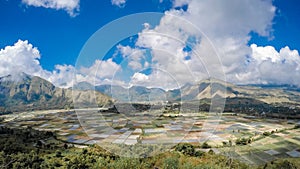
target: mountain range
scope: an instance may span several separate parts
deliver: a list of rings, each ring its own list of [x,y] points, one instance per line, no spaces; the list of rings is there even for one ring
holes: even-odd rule
[[[8,75],[0,78],[0,112],[32,110],[41,109],[72,108],[77,105],[81,107],[102,106],[110,106],[113,102],[126,103],[130,102],[141,103],[145,103],[164,102],[168,101],[175,102],[185,102],[201,100],[206,100],[206,104],[213,98],[226,98],[226,105],[235,105],[243,103],[251,103],[257,105],[278,105],[288,107],[299,107],[300,99],[300,93],[298,89],[294,87],[290,88],[286,85],[282,86],[271,85],[263,86],[245,85],[241,86],[214,79],[206,79],[194,84],[187,83],[178,89],[170,90],[166,90],[159,88],[149,88],[142,86],[134,86],[127,88],[116,85],[102,85],[94,86],[86,82],[77,83],[73,88],[65,89],[56,87],[50,82],[39,77],[22,74],[18,79],[14,79],[13,76]],[[95,95],[96,101],[93,100]]]
[[[74,89],[87,90],[95,90],[107,95],[121,102],[125,102],[132,101],[130,102],[167,101],[186,101],[206,99],[217,98],[217,97],[230,99],[235,98],[251,98],[263,102],[270,104],[280,103],[284,103],[297,104],[300,102],[300,94],[299,89],[295,88],[294,86],[290,88],[286,85],[242,85],[236,85],[219,80],[215,79],[207,79],[199,82],[195,84],[190,84],[188,83],[182,86],[181,88],[172,90],[164,90],[160,88],[149,88],[142,86],[134,86],[127,88],[121,86],[113,85],[102,85],[94,86],[86,82],[80,83],[74,86]]]
[[[90,90],[84,91],[80,90],[62,89],[64,88],[55,87],[53,84],[46,80],[36,76],[32,76],[22,73],[16,77],[11,75],[5,76],[0,78],[0,112],[22,111],[29,110],[59,109],[64,108],[73,108],[75,103],[81,106],[92,106],[89,104],[96,104],[93,101],[94,93],[96,97],[96,102],[97,106],[104,106],[112,103],[112,99],[108,96],[99,92],[95,92]]]

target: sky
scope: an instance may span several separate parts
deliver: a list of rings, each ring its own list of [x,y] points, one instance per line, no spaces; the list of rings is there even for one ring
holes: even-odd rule
[[[300,86],[300,58],[299,54],[300,44],[299,8],[300,2],[291,0],[231,0],[225,1],[219,0],[87,0],[0,0],[0,76],[12,75],[17,77],[22,72],[35,76],[39,76],[60,87],[69,87],[79,82],[88,82],[95,85],[106,84],[116,84],[124,86],[140,85],[170,89],[177,88],[187,83],[196,83],[204,79],[212,77],[238,84],[287,84]]]

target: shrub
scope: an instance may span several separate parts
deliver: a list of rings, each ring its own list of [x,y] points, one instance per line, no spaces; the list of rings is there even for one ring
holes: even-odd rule
[[[236,140],[236,144],[239,145],[246,145],[251,143],[252,141],[252,139],[250,138],[240,138]]]
[[[212,147],[206,142],[204,142],[201,147],[205,149],[210,148]]]
[[[59,158],[62,157],[63,157],[62,154],[62,152],[58,150],[57,150],[55,154],[55,156]]]
[[[184,154],[184,155],[188,155],[193,156],[195,155],[195,150],[194,146],[190,144],[184,143],[185,144],[180,144],[175,147],[175,150]]]
[[[174,157],[169,157],[165,159],[163,163],[163,168],[166,169],[178,169],[179,167],[179,162],[178,158]]]
[[[265,136],[269,136],[273,133],[269,132],[264,132],[263,135]]]
[[[202,151],[196,151],[195,154],[196,157],[200,157],[204,155],[206,153]]]

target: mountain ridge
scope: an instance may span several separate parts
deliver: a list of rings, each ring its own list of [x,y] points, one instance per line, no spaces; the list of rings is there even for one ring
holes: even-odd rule
[[[52,109],[61,108],[73,108],[75,102],[75,106],[87,106],[93,104],[97,104],[97,106],[104,106],[110,104],[113,100],[109,97],[99,92],[96,92],[92,90],[85,91],[65,89],[57,87],[50,82],[46,80],[36,76],[31,76],[24,73],[19,76],[17,80],[11,75],[0,77],[0,112],[22,111],[29,110]],[[93,99],[95,93],[96,103]]]
[[[248,85],[236,85],[221,80],[215,79],[207,79],[200,81],[196,84],[184,84],[180,89],[165,90],[161,88],[149,88],[141,86],[133,86],[129,88],[125,88],[121,86],[113,85],[110,91],[110,85],[103,85],[95,86],[95,90],[101,92],[110,96],[117,100],[128,101],[149,101],[150,96],[155,95],[152,100],[155,101],[155,98],[164,98],[157,101],[183,101],[205,99],[210,99],[215,97],[230,98],[253,98],[257,100],[262,101],[269,104],[278,103],[284,103],[298,104],[300,101],[300,89],[293,88],[291,90],[287,87],[282,88],[282,85],[270,87],[261,86],[257,85],[256,86]],[[159,93],[155,92],[155,90],[159,90]],[[124,97],[131,98],[132,99],[125,99]],[[108,89],[103,91],[103,88]]]

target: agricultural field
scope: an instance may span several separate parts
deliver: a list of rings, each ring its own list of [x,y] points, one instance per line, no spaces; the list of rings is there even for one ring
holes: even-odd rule
[[[58,111],[52,112],[37,113],[34,117],[25,114],[3,122],[1,125],[16,128],[21,128],[30,127],[36,130],[45,131],[51,131],[56,133],[58,139],[70,144],[79,145],[86,145],[97,144],[102,146],[123,145],[132,146],[165,145],[165,148],[171,148],[179,143],[189,143],[195,145],[199,150],[206,151],[210,148],[216,153],[220,153],[232,158],[237,159],[251,165],[260,165],[279,158],[300,157],[300,129],[293,129],[297,121],[274,119],[255,118],[242,115],[236,115],[224,112],[223,116],[213,116],[212,114],[204,113],[168,114],[163,115],[149,112],[145,112],[141,115],[134,115],[127,117],[121,114],[111,113],[98,113],[94,110],[68,111]],[[237,145],[240,139],[245,139],[250,140],[248,145]],[[200,147],[203,143],[207,144],[207,147]]]

